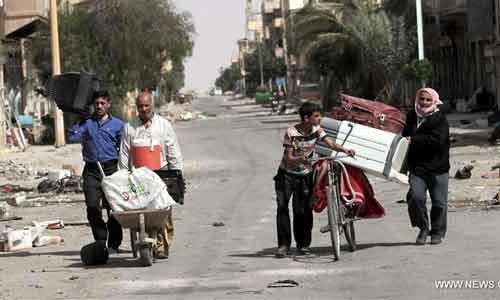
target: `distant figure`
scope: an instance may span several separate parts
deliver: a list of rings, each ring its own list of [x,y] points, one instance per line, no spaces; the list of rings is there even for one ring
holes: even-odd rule
[[[487,110],[492,108],[495,104],[495,96],[491,93],[489,92],[485,86],[482,86],[481,92],[477,94],[476,98],[476,102],[477,106],[480,110]]]
[[[439,109],[437,105],[441,103],[438,93],[432,88],[423,88],[416,93],[415,110],[409,112],[406,118],[407,122],[402,135],[410,140],[408,155],[409,182],[410,186],[407,196],[408,211],[412,226],[420,229],[416,241],[416,245],[425,245],[428,235],[431,235],[431,244],[440,244],[445,236],[447,227],[448,183],[450,166],[449,159],[450,140],[449,135],[449,126],[445,116]],[[429,217],[427,212],[426,201],[427,190],[429,192],[432,203],[430,215],[430,224],[431,228],[429,231]]]

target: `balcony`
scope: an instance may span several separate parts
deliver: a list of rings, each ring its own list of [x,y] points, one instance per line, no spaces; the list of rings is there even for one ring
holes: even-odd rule
[[[273,14],[275,9],[276,10],[277,10],[281,8],[281,4],[280,0],[264,0],[262,3],[262,9],[265,14]]]
[[[445,15],[462,14],[466,13],[467,4],[466,0],[424,0],[424,11],[431,14],[445,16]]]
[[[3,20],[2,25],[2,29],[3,36],[10,37],[25,36],[31,34],[35,29],[37,23],[45,21],[48,19],[48,15],[50,3],[49,0],[25,0],[21,1],[17,0],[3,0],[4,3],[2,15]]]

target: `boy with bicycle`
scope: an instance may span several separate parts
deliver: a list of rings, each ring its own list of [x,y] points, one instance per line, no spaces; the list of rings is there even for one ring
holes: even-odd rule
[[[283,157],[276,176],[274,177],[277,200],[277,223],[278,249],[275,256],[282,259],[288,255],[291,244],[291,228],[289,212],[289,201],[292,197],[293,217],[293,231],[298,253],[303,255],[309,253],[309,247],[311,243],[311,233],[313,225],[313,216],[311,199],[313,182],[311,158],[316,144],[322,141],[334,151],[343,152],[351,156],[355,155],[354,150],[344,148],[328,138],[325,132],[320,126],[321,119],[320,108],[317,104],[306,102],[300,107],[299,112],[301,122],[287,129],[283,141],[284,150]]]

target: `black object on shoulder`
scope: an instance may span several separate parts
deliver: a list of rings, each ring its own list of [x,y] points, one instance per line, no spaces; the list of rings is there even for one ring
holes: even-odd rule
[[[65,112],[81,114],[90,112],[91,108],[96,92],[103,91],[102,84],[94,74],[83,72],[79,73],[71,72],[53,76],[49,82],[47,88],[47,93],[50,98],[55,101],[59,109]]]

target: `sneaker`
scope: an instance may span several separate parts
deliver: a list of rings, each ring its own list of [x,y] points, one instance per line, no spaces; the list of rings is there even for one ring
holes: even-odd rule
[[[416,245],[424,245],[426,242],[428,235],[429,232],[426,230],[420,230],[420,231],[417,237],[416,241]]]
[[[431,238],[431,244],[435,245],[440,244],[442,243],[442,239],[440,235],[432,235]]]
[[[280,246],[277,250],[276,254],[275,252],[275,257],[278,258],[284,258],[288,256],[289,248],[285,246]]]
[[[309,247],[298,247],[297,250],[299,255],[309,255],[311,254],[310,249]]]

